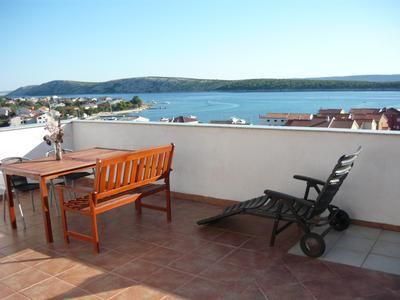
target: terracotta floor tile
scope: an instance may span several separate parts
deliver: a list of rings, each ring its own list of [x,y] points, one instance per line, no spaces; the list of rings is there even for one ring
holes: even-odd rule
[[[85,284],[91,280],[97,279],[99,276],[103,275],[107,272],[106,271],[97,267],[85,265],[78,265],[56,276],[59,278],[71,284],[78,286],[84,285]]]
[[[121,300],[129,300],[133,299],[148,300],[158,300],[165,297],[167,295],[166,294],[156,288],[154,288],[150,286],[139,284],[136,285],[131,287],[119,294],[112,298],[112,299]]]
[[[300,263],[304,263],[312,261],[314,259],[304,256],[294,255],[292,254],[286,253],[282,255],[282,259],[287,265]]]
[[[27,297],[38,298],[91,298],[115,296],[124,299],[231,299],[281,299],[354,299],[400,299],[400,276],[287,254],[287,250],[300,239],[298,230],[294,225],[278,236],[275,247],[269,247],[269,238],[272,222],[268,220],[251,216],[234,216],[210,226],[198,226],[195,221],[219,213],[223,208],[202,203],[180,200],[173,201],[173,221],[167,224],[165,214],[144,209],[142,216],[135,215],[133,206],[119,208],[100,216],[101,255],[94,255],[91,244],[75,240],[66,245],[61,234],[61,219],[52,211],[52,222],[55,241],[48,245],[44,239],[42,213],[30,211],[30,197],[22,197],[26,204],[27,229],[23,230],[21,220],[18,216],[18,230],[12,230],[8,224],[0,223],[0,298],[6,295],[15,299]],[[90,230],[90,224],[86,218],[71,215],[70,224],[80,231]],[[164,201],[163,197],[150,197],[149,203]],[[78,287],[87,287],[86,292]],[[22,290],[17,293],[13,288]]]
[[[41,263],[48,261],[55,257],[60,256],[56,253],[48,250],[43,248],[44,249],[27,249],[22,254],[17,256],[13,256],[15,260],[22,262],[30,266],[34,266]]]
[[[241,246],[242,249],[257,251],[262,251],[260,252],[271,250],[269,249],[273,247],[270,246],[270,240],[268,239],[260,238],[256,237],[252,237]]]
[[[214,281],[210,281],[200,278],[196,278],[175,291],[174,294],[180,297],[193,300],[200,299],[198,300],[211,299],[232,299],[236,298],[241,294],[233,289],[230,289],[229,286]]]
[[[158,247],[151,249],[148,253],[142,256],[141,259],[157,264],[163,265],[167,265],[173,261],[183,256],[184,254],[185,253],[166,248],[162,247]]]
[[[339,276],[331,271],[328,267],[321,262],[317,260],[311,260],[313,261],[303,263],[295,264],[288,265],[288,268],[291,272],[298,280],[303,282],[307,281],[316,280],[326,280],[326,282],[330,282],[330,280],[338,278]]]
[[[164,298],[163,296],[162,300],[185,300],[189,299],[178,295],[174,293],[169,293],[171,294],[167,294]]]
[[[28,268],[28,266],[22,263],[7,257],[5,257],[0,259],[0,279],[7,277],[19,271],[21,271],[24,269]]]
[[[235,248],[226,245],[222,245],[215,243],[208,243],[193,252],[193,255],[197,255],[212,260],[218,260],[235,250]]]
[[[400,276],[398,275],[389,274],[378,271],[370,270],[365,269],[341,264],[331,263],[325,263],[328,267],[331,270],[342,278],[346,280],[357,280],[365,282],[378,283],[382,289],[388,289],[396,291],[400,291]]]
[[[225,232],[215,237],[213,240],[215,242],[228,245],[237,247],[241,245],[245,242],[249,240],[252,237],[250,236],[232,232]]]
[[[203,271],[207,268],[214,264],[214,260],[211,260],[207,258],[196,255],[188,255],[174,261],[168,265],[169,267],[185,272],[192,274],[197,274]]]
[[[255,276],[256,278],[257,285],[264,290],[275,287],[283,285],[293,284],[298,282],[297,278],[291,273],[285,265],[277,265],[273,267],[266,270],[261,270],[257,272]]]
[[[271,267],[277,264],[281,264],[282,262],[280,258],[280,255],[278,256],[274,254],[238,249],[233,252],[223,259],[224,262],[226,262],[247,268],[259,269],[263,270],[267,268]]]
[[[93,254],[89,256],[85,259],[91,264],[97,266],[106,270],[110,271],[118,267],[127,263],[133,259],[131,256],[123,254],[119,252],[115,251],[111,250],[113,251],[108,251],[104,253],[97,254],[91,253]]]
[[[165,232],[153,229],[146,228],[139,225],[136,226],[140,229],[130,235],[131,238],[141,240],[152,243],[157,245],[161,245],[173,238],[173,235]]]
[[[318,280],[308,281],[304,282],[304,286],[318,299],[327,299],[344,298],[346,299],[350,297],[353,298],[361,297],[359,292],[350,288],[350,285],[347,285],[345,280],[336,278],[332,279],[328,282],[325,280]]]
[[[165,268],[162,268],[151,274],[147,279],[142,282],[150,287],[172,292],[173,291],[194,278],[193,276],[173,270]]]
[[[140,259],[137,259],[114,270],[115,273],[132,280],[138,281],[142,281],[146,279],[153,273],[161,268],[160,266],[151,263]]]
[[[152,250],[155,246],[156,245],[143,241],[130,239],[132,240],[125,240],[123,244],[115,249],[117,251],[122,253],[133,257],[137,257],[145,254]]]
[[[280,286],[267,289],[266,290],[262,288],[262,289],[268,300],[294,300],[292,299],[300,300],[307,299],[311,300],[315,299],[311,292],[305,288],[300,284],[296,283],[292,284],[282,285]]]
[[[13,294],[14,292],[15,294],[15,290],[12,289],[8,286],[0,282],[0,299],[6,298],[7,297]]]
[[[37,270],[33,268],[29,268],[25,269],[20,272],[13,274],[12,276],[2,280],[2,282],[14,290],[17,291],[21,290],[46,279],[50,278],[50,275],[47,274]]]
[[[255,285],[255,274],[254,270],[241,267],[227,263],[219,262],[220,263],[214,264],[198,275],[205,279],[210,280],[217,281],[228,285],[238,291],[243,291],[251,285]]]
[[[400,299],[400,294],[398,293],[393,292],[389,291],[385,291],[377,294],[365,297],[362,297],[362,300],[396,300]]]
[[[60,299],[75,298],[73,299],[85,298],[88,294],[88,293],[76,287],[58,279],[54,277],[52,277],[49,279],[41,282],[31,287],[21,291],[22,294],[31,299],[35,299],[39,300],[44,299]]]
[[[260,288],[255,285],[250,285],[246,290],[239,295],[237,299],[242,299],[261,300],[267,300],[263,292]]]
[[[92,294],[101,298],[107,299],[119,293],[132,286],[136,286],[136,283],[132,281],[113,274],[105,274],[100,276],[95,280],[89,281],[88,283],[81,286],[80,287],[86,290]]]
[[[212,241],[225,232],[220,229],[211,227],[199,226],[193,222],[193,223],[195,227],[188,232],[188,233],[203,239]]]
[[[55,275],[65,271],[77,265],[78,264],[74,259],[67,257],[57,257],[50,260],[35,266],[35,268],[43,272],[47,273],[51,275]]]
[[[28,298],[23,295],[19,293],[15,293],[11,295],[6,298],[3,299],[10,300],[26,300],[30,298]]]
[[[178,251],[184,252],[186,253],[191,252],[197,249],[198,249],[208,243],[207,241],[201,239],[197,239],[189,237],[185,237],[183,238],[177,239],[175,238],[168,241],[162,245],[163,247]]]

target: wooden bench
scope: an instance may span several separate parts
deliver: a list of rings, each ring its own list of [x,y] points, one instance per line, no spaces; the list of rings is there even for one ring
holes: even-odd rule
[[[97,215],[121,206],[135,202],[136,211],[140,214],[142,207],[164,211],[167,213],[167,221],[171,222],[170,178],[171,166],[174,148],[173,144],[170,145],[141,150],[104,159],[97,159],[96,163],[94,185],[91,190],[62,186],[57,186],[62,214],[63,231],[65,242],[69,244],[69,237],[75,238],[93,243],[95,252],[99,253],[99,240],[97,224]],[[92,226],[92,235],[87,235],[73,231],[68,231],[67,217],[66,212],[73,212],[90,217]],[[162,191],[166,191],[166,206],[163,207],[142,203],[141,199],[147,196]],[[65,201],[64,192],[67,189],[71,189],[77,192],[85,194],[69,201]]]

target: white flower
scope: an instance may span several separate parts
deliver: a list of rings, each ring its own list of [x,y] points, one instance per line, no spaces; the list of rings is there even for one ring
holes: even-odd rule
[[[46,124],[45,129],[48,133],[48,134],[44,136],[44,139],[49,146],[52,142],[55,143],[62,143],[63,141],[63,130],[61,127],[60,119],[58,119],[58,121],[55,119],[56,115],[54,111],[50,111],[50,115],[48,119]]]

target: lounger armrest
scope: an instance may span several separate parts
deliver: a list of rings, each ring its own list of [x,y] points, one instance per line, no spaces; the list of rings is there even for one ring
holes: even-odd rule
[[[301,175],[294,175],[293,178],[296,179],[300,180],[305,181],[308,183],[309,183],[317,185],[325,185],[325,182],[321,180],[305,176]]]
[[[264,193],[268,196],[272,198],[287,201],[293,201],[299,203],[299,204],[311,207],[313,206],[313,202],[309,201],[290,195],[275,191],[269,190],[265,190]]]

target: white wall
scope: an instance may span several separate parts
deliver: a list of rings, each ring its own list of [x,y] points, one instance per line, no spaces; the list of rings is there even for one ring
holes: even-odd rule
[[[163,124],[158,123],[140,124],[100,121],[72,121],[73,143],[76,150],[96,146],[133,149],[173,142],[176,146],[176,151],[173,168],[172,189],[179,192],[235,200],[244,200],[263,194],[264,189],[271,189],[302,196],[304,189],[304,183],[292,179],[293,174],[302,174],[323,179],[328,176],[336,161],[344,153],[354,151],[359,145],[363,146],[363,151],[334,202],[350,213],[353,218],[396,225],[400,225],[400,155],[400,133],[315,129],[279,128],[209,125]]]
[[[53,148],[49,146],[43,141],[43,137],[46,133],[44,129],[44,125],[24,125],[26,126],[0,128],[0,160],[7,157],[12,157],[16,156],[21,157],[27,157],[32,159],[37,158],[44,157],[45,153]],[[72,124],[63,124],[64,132],[64,140],[63,147],[68,148],[72,148]],[[3,185],[3,177],[0,172],[0,185]]]

